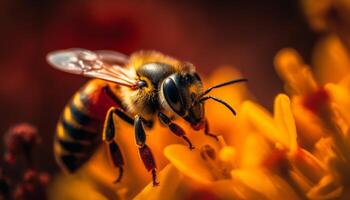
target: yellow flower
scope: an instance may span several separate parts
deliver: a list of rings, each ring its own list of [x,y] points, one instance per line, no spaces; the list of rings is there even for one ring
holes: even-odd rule
[[[245,102],[242,107],[242,112],[247,115],[246,122],[251,123],[255,130],[255,131],[265,136],[273,145],[270,153],[266,155],[265,162],[260,163],[270,170],[274,170],[274,173],[279,173],[299,194],[299,196],[306,196],[306,193],[325,176],[328,174],[325,168],[317,158],[307,151],[301,148],[297,143],[297,136],[294,118],[291,108],[289,99],[285,94],[280,94],[275,98],[274,112],[275,110],[274,116],[272,116],[260,106],[252,102]]]
[[[310,152],[303,152],[311,155],[309,157],[314,159],[315,163],[319,163],[319,166],[323,168],[324,175],[320,176],[309,185],[309,191],[308,196],[313,198],[324,197],[344,197],[346,188],[342,188],[347,185],[349,174],[346,169],[349,169],[350,154],[350,144],[347,132],[349,127],[349,111],[347,102],[349,97],[348,78],[348,74],[342,74],[338,77],[329,80],[339,80],[334,83],[317,83],[310,69],[306,68],[304,63],[300,62],[296,65],[296,69],[290,70],[289,65],[282,65],[286,60],[290,60],[290,57],[300,58],[294,50],[286,49],[277,54],[276,60],[276,67],[285,83],[292,88],[297,88],[297,91],[302,85],[295,84],[298,80],[302,81],[306,79],[310,80],[313,89],[306,92],[294,92],[290,92],[292,100],[292,108],[298,108],[298,112],[293,114],[297,119],[298,135],[305,135],[310,134],[309,130],[317,130],[314,128],[307,128],[307,118],[299,116],[307,115],[310,116],[314,123],[309,123],[309,127],[316,126],[320,128],[317,129],[318,137],[314,138],[313,142],[306,147]],[[306,70],[310,72],[306,74],[294,73],[299,70]],[[333,77],[336,75],[331,73],[328,75]],[[311,151],[314,155],[310,154]]]
[[[190,151],[186,146],[180,145],[171,145],[167,147],[164,152],[166,156],[171,163],[181,174],[185,176],[184,179],[190,179],[191,187],[199,188],[203,188],[215,197],[214,199],[231,199],[228,197],[235,197],[239,199],[276,199],[283,196],[289,199],[298,199],[298,196],[290,185],[278,174],[270,169],[276,166],[268,166],[267,159],[274,156],[273,148],[257,133],[261,130],[265,130],[273,134],[272,139],[278,138],[280,143],[287,147],[289,152],[294,152],[297,150],[295,130],[293,118],[290,111],[285,109],[285,101],[290,102],[286,96],[279,96],[276,105],[278,117],[274,119],[269,117],[268,113],[258,108],[251,102],[244,102],[240,110],[240,115],[246,122],[240,125],[240,129],[247,132],[240,142],[242,143],[242,149],[237,150],[232,146],[227,146],[222,136],[219,144],[210,144],[202,143],[200,148]],[[170,199],[182,199],[186,197],[182,196],[181,189],[176,189],[176,192],[166,193]],[[155,193],[160,189],[147,187],[149,188],[138,195],[139,199],[144,196]],[[192,194],[198,190],[188,187],[187,193]],[[219,194],[215,189],[218,184],[222,186]],[[280,131],[290,132],[289,136],[285,137]],[[161,199],[161,194],[159,197],[153,199]],[[235,130],[231,127],[231,131]],[[160,191],[167,191],[165,189]]]
[[[154,129],[149,132],[148,143],[154,153],[159,171],[160,186],[156,187],[152,185],[149,174],[143,167],[138,155],[134,140],[130,135],[133,128],[121,123],[119,129],[125,130],[119,135],[118,142],[124,151],[126,162],[124,179],[118,184],[112,184],[117,172],[109,164],[104,147],[100,148],[94,157],[75,175],[68,177],[58,176],[49,191],[51,199],[83,199],[87,195],[94,199],[165,199],[200,199],[204,198],[215,199],[287,199],[318,199],[345,198],[348,194],[350,159],[350,142],[348,134],[350,122],[350,75],[343,75],[331,83],[326,81],[321,84],[307,65],[303,61],[296,51],[291,49],[285,49],[278,53],[275,60],[276,70],[285,82],[286,89],[290,96],[282,94],[276,95],[273,115],[257,103],[250,100],[251,96],[244,85],[236,88],[230,86],[212,93],[225,100],[237,110],[239,116],[233,117],[231,113],[222,107],[209,103],[206,106],[208,120],[213,133],[219,134],[219,143],[210,137],[192,130],[184,121],[177,121],[183,127],[196,148],[192,151],[184,144],[175,144],[184,142],[156,123]],[[232,69],[224,68],[215,73],[205,84],[210,85],[214,82],[221,82],[240,74]],[[74,187],[80,190],[70,190]]]
[[[291,101],[292,111],[294,115],[297,129],[302,133],[298,135],[301,137],[301,142],[307,147],[313,146],[325,133],[322,129],[322,124],[314,111],[318,109],[323,103],[327,101],[327,94],[324,93],[324,90],[321,90],[310,69],[303,61],[298,53],[293,49],[283,49],[278,52],[275,58],[275,64],[276,70],[281,78],[284,80],[287,93],[291,94]]]
[[[331,32],[318,43],[312,58],[313,72],[295,49],[286,48],[277,53],[274,62],[277,73],[284,82],[286,94],[279,94],[275,97],[273,114],[255,102],[244,84],[225,87],[210,94],[220,97],[234,107],[238,114],[235,118],[226,108],[210,103],[206,104],[206,113],[211,131],[218,136],[219,141],[192,130],[182,119],[176,122],[182,127],[196,148],[191,150],[178,138],[157,123],[154,129],[148,132],[147,144],[152,148],[158,166],[160,186],[153,187],[149,174],[144,168],[138,154],[134,139],[129,135],[133,128],[125,124],[120,124],[117,128],[122,130],[117,141],[123,150],[126,160],[125,175],[121,183],[112,184],[117,172],[109,163],[105,150],[102,146],[94,157],[74,176],[57,176],[49,191],[51,199],[132,199],[140,200],[147,199],[155,200],[166,199],[172,200],[185,199],[309,199],[350,199],[350,56],[350,32],[348,28],[350,21],[350,0],[303,0],[302,5],[312,27],[317,30]],[[229,67],[217,69],[209,78],[203,78],[205,86],[242,76],[239,72]]]
[[[298,199],[293,191],[283,179],[278,176],[258,168],[246,169],[234,169],[232,163],[223,160],[227,155],[220,154],[230,154],[232,161],[235,157],[231,155],[234,150],[228,150],[229,147],[222,148],[219,152],[207,144],[200,149],[190,151],[186,146],[180,145],[170,145],[165,150],[165,154],[169,159],[171,164],[162,171],[160,175],[162,181],[166,185],[154,188],[150,183],[135,199],[163,199],[165,196],[168,199],[193,199],[193,197],[200,197],[203,192],[211,197],[210,199],[275,199],[284,195],[288,199]],[[168,173],[169,167],[174,171]],[[222,142],[222,137],[219,138]]]
[[[121,183],[113,184],[113,182],[118,173],[117,169],[113,168],[110,164],[107,154],[103,145],[101,147],[93,158],[82,168],[78,172],[79,176],[59,176],[54,183],[50,191],[53,191],[50,196],[54,199],[55,193],[60,190],[65,191],[70,190],[80,176],[85,178],[78,180],[84,183],[88,181],[89,188],[96,193],[101,192],[95,188],[103,187],[106,194],[112,194],[123,199],[131,199],[145,187],[151,181],[151,176],[144,167],[139,157],[138,152],[132,133],[132,127],[125,123],[118,121],[118,125],[117,129],[122,131],[118,131],[118,141],[125,159],[125,166],[124,175]],[[163,127],[156,121],[154,128],[151,130],[147,130],[147,144],[152,149],[157,165],[158,171],[161,171],[169,162],[165,157],[163,153],[163,149],[170,144],[180,143],[185,144],[183,140],[173,134],[167,129]],[[206,110],[210,128],[214,134],[219,132],[223,134],[228,138],[232,137],[232,132],[231,124],[217,118],[217,112],[233,121],[235,118],[230,111],[221,106],[209,102],[206,106]],[[245,86],[242,83],[241,85],[229,86],[225,87],[221,90],[214,91],[210,94],[217,96],[226,101],[236,109],[239,109],[239,105],[244,99],[248,98],[249,94]],[[180,120],[176,122],[186,130],[186,134],[188,135],[195,147],[199,148],[204,144],[208,144],[212,146],[218,145],[216,141],[212,138],[204,135],[203,131],[199,132],[193,131],[186,122]],[[241,76],[237,71],[227,67],[219,69],[210,79],[203,78],[204,84],[209,86],[215,83],[226,81],[235,77]],[[80,191],[67,193],[66,199],[72,198],[75,194],[77,198],[85,196]],[[236,124],[235,128],[238,129],[240,125]],[[62,193],[61,198],[66,197]],[[94,187],[89,187],[92,183]],[[66,184],[59,184],[62,183],[66,182]],[[162,179],[161,175],[159,178]],[[165,185],[165,183],[160,184]]]
[[[187,146],[181,145],[170,145],[166,147],[164,153],[170,162],[170,164],[160,172],[160,177],[161,185],[155,188],[150,184],[134,199],[163,199],[165,195],[169,199],[191,199],[199,197],[198,195],[205,194],[210,196],[214,199],[243,199],[243,195],[251,199],[264,199],[265,197],[241,182],[238,182],[231,179],[231,169],[238,164],[234,158],[236,154],[235,148],[226,145],[224,141],[223,137],[233,140],[237,139],[237,135],[231,133],[242,130],[237,118],[233,117],[231,113],[222,107],[215,106],[215,104],[206,104],[207,117],[210,123],[211,130],[215,133],[219,133],[223,135],[219,137],[221,142],[219,143],[211,138],[199,133],[189,130],[187,131],[197,149],[190,151]],[[241,102],[250,96],[244,86],[241,86],[229,86],[213,92],[213,96],[218,96],[226,101],[239,111]],[[240,76],[238,72],[228,68],[222,68],[214,73],[206,84],[211,85],[218,82],[230,79],[236,76]],[[216,116],[221,116],[226,118],[231,121],[232,118],[232,124]],[[179,122],[182,126],[186,127],[186,125]],[[171,183],[171,189],[168,188]]]

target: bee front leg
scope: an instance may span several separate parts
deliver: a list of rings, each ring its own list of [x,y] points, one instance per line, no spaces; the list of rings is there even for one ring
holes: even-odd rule
[[[170,118],[165,115],[164,113],[160,112],[159,111],[158,116],[161,122],[167,126],[172,132],[173,133],[178,136],[181,137],[188,143],[190,150],[194,149],[194,147],[189,139],[186,135],[184,130],[178,125],[172,122]]]
[[[151,150],[146,144],[146,135],[144,129],[143,124],[145,121],[140,115],[136,115],[134,125],[135,133],[135,137],[136,143],[139,149],[139,154],[147,171],[151,171],[153,184],[155,186],[159,185],[159,182],[157,182],[156,169],[156,164]]]
[[[204,134],[213,138],[218,141],[218,136],[210,132],[209,127],[208,121],[209,120],[205,119]]]
[[[131,118],[119,108],[112,107],[109,110],[106,117],[103,130],[102,139],[107,145],[109,156],[114,166],[118,168],[119,170],[119,174],[117,178],[114,182],[115,183],[120,182],[123,175],[123,170],[124,160],[121,152],[119,147],[115,141],[115,126],[113,116],[115,114],[121,119],[122,119],[130,124],[133,124],[133,119]]]

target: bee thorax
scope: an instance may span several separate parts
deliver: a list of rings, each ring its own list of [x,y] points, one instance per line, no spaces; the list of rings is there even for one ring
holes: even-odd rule
[[[159,108],[158,98],[156,92],[147,92],[141,89],[137,90],[132,90],[128,88],[124,87],[123,87],[121,91],[122,93],[122,100],[130,113],[134,115],[139,114],[143,116],[145,118],[152,118],[153,116]]]

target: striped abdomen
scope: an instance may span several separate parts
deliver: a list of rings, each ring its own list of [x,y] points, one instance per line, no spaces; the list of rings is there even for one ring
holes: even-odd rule
[[[105,82],[98,80],[91,80],[83,88],[76,93],[66,106],[60,118],[56,129],[56,133],[54,143],[54,152],[57,161],[62,168],[69,172],[73,172],[84,164],[92,155],[100,143],[102,135],[102,129],[105,116],[109,108],[113,106],[120,107],[105,91],[104,86],[106,86]]]

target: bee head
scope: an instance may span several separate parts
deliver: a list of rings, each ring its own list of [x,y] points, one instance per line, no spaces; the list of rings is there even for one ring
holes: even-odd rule
[[[199,101],[200,96],[203,92],[203,86],[199,76],[194,72],[183,72],[175,73],[169,76],[163,81],[161,85],[160,92],[162,103],[164,109],[169,110],[175,113],[184,119],[191,124],[194,129],[198,129],[203,124],[204,120],[204,108],[203,103]]]

